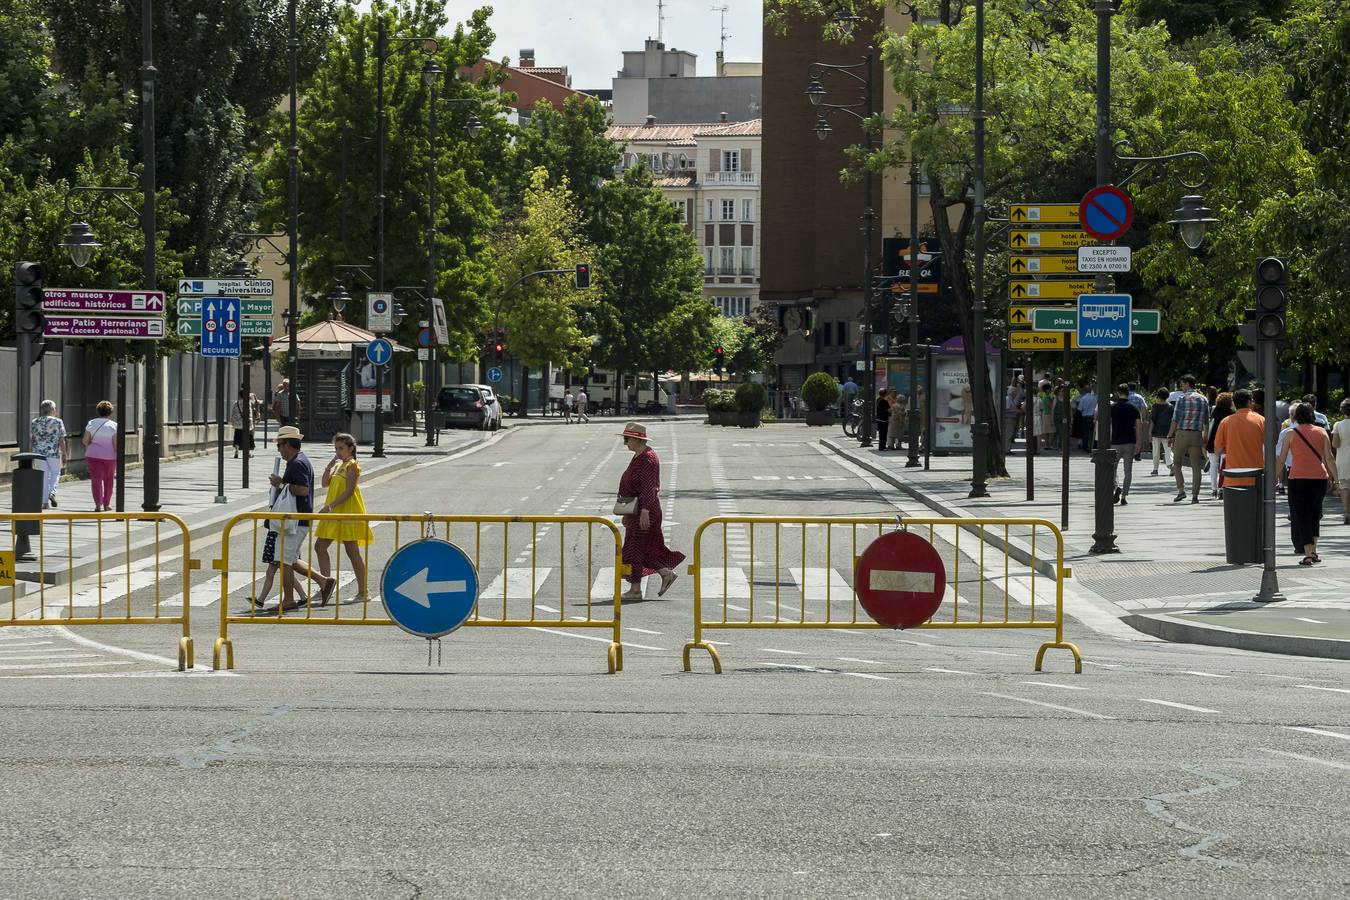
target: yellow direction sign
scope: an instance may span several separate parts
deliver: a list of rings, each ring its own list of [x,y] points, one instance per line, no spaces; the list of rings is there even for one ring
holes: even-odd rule
[[[1079,203],[1026,203],[1010,205],[1009,220],[1015,225],[1050,224],[1062,224],[1075,225],[1079,224]]]
[[[1008,350],[1013,351],[1061,350],[1067,348],[1069,334],[1065,332],[1038,332],[1026,330],[1016,330],[1008,332]]]
[[[1009,327],[1013,329],[1022,329],[1031,328],[1034,306],[1024,305],[1010,305],[1008,311],[1008,319]]]
[[[1010,232],[1009,245],[1013,251],[1034,250],[1042,249],[1051,250],[1074,250],[1079,247],[1097,245],[1096,239],[1083,231],[1059,229],[1048,229],[1039,231],[1025,230],[1014,230]]]
[[[1009,257],[1009,272],[1014,275],[1063,274],[1078,274],[1077,261],[1076,257],[1063,255],[1051,256],[1020,256],[1015,255]]]
[[[1042,299],[1053,299],[1058,300],[1075,299],[1081,294],[1092,294],[1094,282],[1090,280],[1022,281],[1014,280],[1009,283],[1009,297],[1012,301]]]

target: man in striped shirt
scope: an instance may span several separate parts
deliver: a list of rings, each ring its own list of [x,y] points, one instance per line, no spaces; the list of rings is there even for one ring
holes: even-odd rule
[[[1168,437],[1169,444],[1173,449],[1174,472],[1178,491],[1173,502],[1181,502],[1186,496],[1183,461],[1189,455],[1192,472],[1192,503],[1198,503],[1205,452],[1205,435],[1209,422],[1210,414],[1208,401],[1203,395],[1195,391],[1196,378],[1191,375],[1183,375],[1178,382],[1183,394],[1176,402]]]

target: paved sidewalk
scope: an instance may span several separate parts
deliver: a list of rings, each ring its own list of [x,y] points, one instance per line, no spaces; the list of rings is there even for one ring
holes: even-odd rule
[[[59,508],[50,512],[86,514],[69,525],[60,520],[47,523],[43,537],[29,539],[35,555],[41,550],[43,564],[19,561],[17,568],[20,581],[37,581],[40,576],[49,583],[62,583],[125,564],[128,541],[133,561],[153,556],[156,526],[151,522],[99,521],[92,516],[93,503],[88,480],[63,480],[58,489]],[[217,532],[226,520],[239,513],[265,508],[275,450],[262,444],[260,431],[257,452],[249,457],[249,488],[243,488],[243,460],[232,458],[233,449],[227,446],[223,503],[217,503],[218,458],[215,452],[163,462],[160,468],[160,511],[183,519],[191,537]],[[359,448],[363,471],[367,476],[409,467],[436,457],[452,454],[479,442],[502,439],[507,432],[494,435],[473,431],[442,431],[439,447],[426,448],[424,435],[413,436],[408,428],[393,428],[385,432],[385,458],[373,459],[368,444]],[[143,496],[144,469],[138,466],[127,470],[125,498],[127,512],[139,512]],[[305,450],[318,474],[333,452],[329,444],[306,443]],[[179,546],[182,531],[171,524],[159,526],[159,549]],[[11,547],[11,521],[0,521],[0,546]],[[5,511],[11,507],[6,486],[0,495]]]
[[[1284,497],[1277,498],[1277,576],[1287,600],[1272,604],[1251,603],[1261,584],[1261,566],[1230,566],[1225,559],[1222,499],[1212,499],[1206,474],[1199,504],[1191,504],[1188,500],[1174,504],[1175,480],[1163,471],[1154,477],[1148,456],[1136,463],[1128,505],[1115,507],[1115,527],[1120,554],[1090,555],[1094,525],[1093,468],[1089,455],[1076,450],[1071,454],[1068,528],[1064,530],[1066,565],[1072,567],[1075,590],[1087,589],[1132,627],[1172,640],[1194,641],[1278,652],[1350,658],[1350,633],[1337,624],[1350,615],[1350,528],[1341,524],[1339,499],[1327,497],[1318,552],[1325,562],[1315,567],[1300,567],[1291,543]],[[1020,441],[1008,459],[1010,478],[989,481],[987,498],[969,499],[971,461],[969,455],[932,456],[930,470],[905,468],[907,452],[858,448],[857,442],[833,433],[822,433],[823,445],[905,490],[941,514],[961,516],[1039,517],[1061,524],[1061,468],[1059,454],[1043,454],[1035,460],[1035,500],[1026,500],[1026,460]]]

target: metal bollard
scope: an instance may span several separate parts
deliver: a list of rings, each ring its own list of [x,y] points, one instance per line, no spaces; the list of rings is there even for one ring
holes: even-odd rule
[[[27,452],[13,455],[18,467],[12,473],[11,512],[41,514],[43,505],[44,472],[34,467],[34,462],[47,459],[43,454]],[[34,560],[30,546],[29,537],[41,533],[41,522],[36,520],[20,520],[13,523],[14,527],[16,560]]]

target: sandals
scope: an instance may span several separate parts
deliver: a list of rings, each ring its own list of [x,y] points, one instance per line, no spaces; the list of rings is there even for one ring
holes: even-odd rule
[[[673,571],[667,576],[662,576],[662,582],[657,594],[658,598],[663,596],[673,584],[679,575]]]
[[[1315,555],[1309,556],[1305,555],[1298,564],[1302,566],[1310,566],[1321,562],[1320,557]]]
[[[329,578],[327,582],[321,590],[318,599],[318,604],[322,607],[326,606],[336,586],[336,578]]]
[[[624,601],[640,601],[644,599],[644,596],[641,591],[635,592],[625,592],[622,594],[620,599]]]

